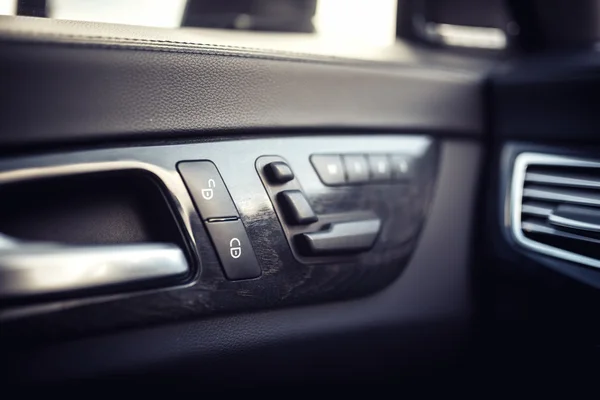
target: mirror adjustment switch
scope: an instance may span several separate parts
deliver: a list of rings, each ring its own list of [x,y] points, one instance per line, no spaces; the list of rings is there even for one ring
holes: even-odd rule
[[[371,180],[375,182],[387,181],[391,180],[391,168],[390,161],[386,155],[369,155],[369,162],[371,173]]]
[[[318,219],[303,193],[299,190],[285,190],[287,191],[280,192],[278,196],[278,200],[286,219],[290,224],[299,225],[303,225],[316,222]]]
[[[285,183],[293,179],[294,179],[294,175],[290,167],[285,163],[280,161],[276,161],[268,164],[264,167],[264,169],[269,181],[272,183],[276,183],[280,184]]]
[[[190,161],[178,163],[177,167],[188,189],[200,215],[203,220],[213,218],[238,217],[238,213],[227,189],[215,165],[209,161]]]
[[[344,169],[341,157],[337,155],[312,155],[310,159],[319,177],[324,184],[329,186],[338,185],[343,185],[345,182],[345,176]]]
[[[211,237],[222,265],[226,277],[230,280],[237,280],[257,278],[261,275],[261,270],[242,222],[239,219],[234,221],[212,222],[205,223]]]

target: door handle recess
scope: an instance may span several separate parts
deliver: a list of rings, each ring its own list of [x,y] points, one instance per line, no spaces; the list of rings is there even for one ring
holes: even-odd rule
[[[20,297],[68,292],[78,290],[109,286],[182,275],[188,272],[188,264],[182,250],[174,244],[162,243],[84,246],[72,246],[43,242],[21,242],[0,233],[0,297]]]
[[[22,241],[0,232],[0,298],[25,297],[49,294],[65,293],[80,290],[113,286],[170,278],[183,277],[188,274],[191,268],[183,250],[175,244],[159,242],[105,245],[72,245],[42,241]],[[188,196],[183,182],[171,171],[160,166],[136,160],[101,161],[81,163],[74,159],[73,163],[50,165],[40,165],[33,167],[0,171],[0,185],[50,178],[75,177],[87,174],[99,174],[111,172],[132,172],[141,171],[146,173],[165,187],[167,192],[181,203]],[[190,204],[180,208],[185,238],[193,244],[194,240],[189,222],[189,213],[194,207]]]

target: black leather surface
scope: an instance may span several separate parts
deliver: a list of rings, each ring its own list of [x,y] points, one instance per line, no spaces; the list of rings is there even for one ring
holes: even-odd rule
[[[401,277],[383,291],[357,300],[242,315],[222,316],[168,326],[159,326],[57,344],[42,348],[33,343],[24,343],[22,348],[15,343],[2,343],[4,377],[14,382],[30,379],[53,380],[69,378],[103,377],[150,373],[184,378],[192,376],[188,383],[223,380],[232,385],[243,381],[258,382],[282,377],[303,380],[311,377],[332,378],[349,374],[359,381],[362,373],[372,377],[382,373],[397,377],[397,367],[410,367],[411,372],[421,365],[443,367],[448,355],[459,355],[468,339],[471,313],[469,254],[476,185],[480,163],[480,146],[464,141],[448,141],[443,144],[440,172],[435,199],[419,245],[409,265]]]
[[[477,136],[483,131],[481,86],[488,64],[454,57],[436,56],[431,52],[398,46],[368,54],[329,56],[281,49],[282,37],[261,36],[258,47],[234,35],[207,43],[201,33],[191,30],[169,30],[17,17],[0,17],[0,103],[3,107],[0,122],[0,145],[109,139],[177,135],[220,130],[310,128],[390,129]],[[275,50],[265,47],[276,43]]]

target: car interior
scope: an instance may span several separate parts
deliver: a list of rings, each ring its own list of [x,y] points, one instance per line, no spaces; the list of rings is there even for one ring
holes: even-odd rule
[[[600,1],[594,0],[120,0],[0,0],[0,362],[3,386],[46,391],[76,387],[103,389],[130,386],[139,394],[152,394],[157,385],[175,391],[224,394],[249,387],[332,385],[338,394],[360,385],[400,385],[423,392],[447,390],[451,384],[485,392],[519,384],[541,390],[559,382],[593,383],[600,364],[600,324],[594,316],[600,305],[600,166],[598,90],[600,86]]]

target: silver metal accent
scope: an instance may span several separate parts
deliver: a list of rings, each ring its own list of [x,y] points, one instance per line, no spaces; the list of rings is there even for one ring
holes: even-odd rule
[[[239,218],[234,216],[233,217],[229,217],[213,218],[209,218],[208,217],[207,222],[222,222],[235,221]]]
[[[183,252],[177,246],[169,244],[142,244],[103,246],[66,246],[37,243],[18,246],[0,251],[0,297],[25,296],[67,292],[98,287],[173,276],[185,274],[189,269]]]
[[[174,245],[159,243],[101,246],[71,246],[42,242],[23,242],[0,233],[0,297],[23,296],[65,292],[114,284],[119,284],[184,274],[189,270],[187,261],[181,249]],[[77,163],[61,165],[45,165],[4,171],[0,171],[0,185],[15,182],[44,178],[78,175],[97,172],[127,170],[143,170],[157,177],[175,199],[180,200],[180,196],[187,196],[186,190],[178,176],[159,166],[139,161],[108,161]],[[193,241],[189,219],[189,211],[192,207],[180,208],[179,212],[184,216],[183,221],[189,240]]]
[[[525,182],[532,182],[563,186],[585,188],[600,189],[600,180],[585,179],[577,177],[576,178],[565,174],[553,174],[537,173],[527,172],[525,178]]]
[[[594,224],[585,222],[552,214],[548,216],[548,221],[552,224],[562,226],[573,229],[577,229],[595,232],[600,232],[600,224]]]
[[[552,212],[552,208],[544,205],[542,205],[535,203],[523,203],[522,206],[522,212],[525,214],[534,215],[542,217],[545,217],[549,216]]]
[[[523,197],[537,199],[560,202],[565,202],[586,205],[600,206],[600,195],[596,195],[592,194],[573,191],[566,191],[558,189],[550,189],[535,187],[528,187],[523,189]]]
[[[418,14],[412,18],[416,33],[430,42],[443,44],[447,46],[469,47],[499,50],[505,48],[507,43],[507,38],[505,33],[501,29],[492,27],[480,27],[450,24],[438,23],[427,21],[422,14]]]
[[[600,162],[591,161],[578,158],[537,153],[522,153],[517,156],[515,160],[509,196],[508,218],[510,231],[518,244],[528,249],[547,255],[590,266],[596,268],[600,268],[600,260],[592,258],[544,244],[533,240],[525,236],[522,229],[522,221],[524,186],[527,167],[533,165],[595,168],[600,169]],[[572,201],[567,196],[561,201]]]
[[[562,237],[570,239],[585,241],[600,244],[600,240],[567,232],[555,229],[549,226],[544,225],[540,223],[529,221],[524,221],[522,224],[522,229],[529,232],[541,234],[544,234]]]

